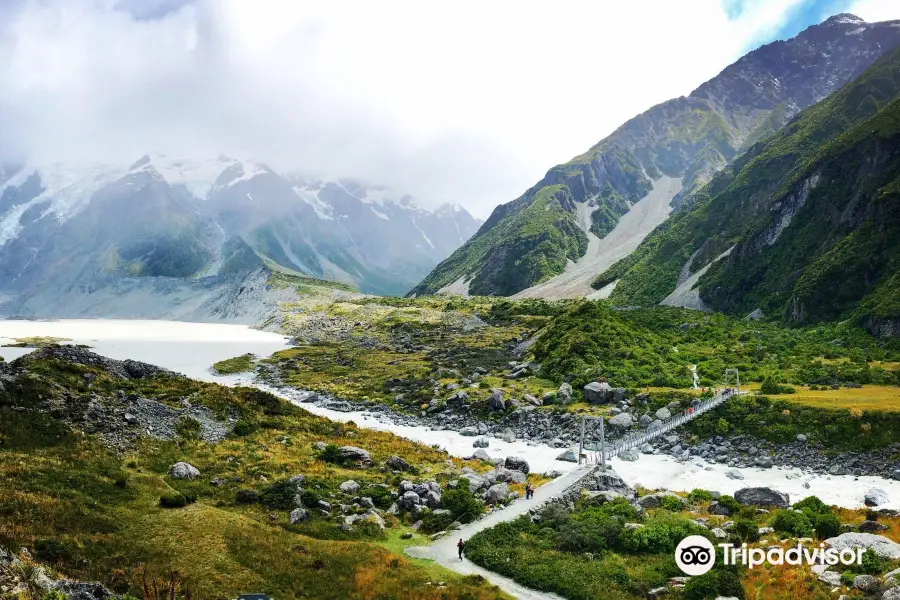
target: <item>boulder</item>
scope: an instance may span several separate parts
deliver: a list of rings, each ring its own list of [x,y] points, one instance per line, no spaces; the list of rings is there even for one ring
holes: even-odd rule
[[[497,435],[498,439],[500,439],[508,443],[512,443],[516,441],[516,436],[514,432],[509,428],[507,428]]]
[[[395,455],[388,458],[385,463],[387,467],[393,471],[403,471],[403,472],[412,470],[411,465],[401,457]]]
[[[585,504],[599,506],[615,500],[619,498],[624,498],[624,496],[620,493],[608,490],[601,491],[583,491],[582,500]]]
[[[524,458],[517,456],[507,456],[503,465],[508,469],[515,470],[527,474],[531,471],[528,462]]]
[[[612,399],[614,394],[610,385],[605,382],[591,382],[584,386],[583,390],[585,401],[591,404],[601,404],[610,402]]]
[[[619,453],[619,459],[631,462],[637,461],[640,457],[637,450],[632,448]]]
[[[424,497],[424,501],[425,505],[432,509],[435,509],[439,507],[441,502],[441,494],[433,490],[429,490]]]
[[[572,449],[568,449],[556,457],[556,460],[577,463],[578,461],[578,457],[576,451]]]
[[[190,464],[185,462],[179,462],[172,465],[169,470],[169,476],[175,479],[182,479],[193,480],[200,477],[200,472],[197,468]]]
[[[70,600],[103,600],[116,597],[108,589],[98,582],[85,582],[66,580],[53,582],[53,588],[58,592],[62,594]]]
[[[500,412],[506,410],[506,405],[504,401],[502,391],[494,389],[488,399],[488,409],[492,412]]]
[[[857,531],[865,533],[873,533],[887,530],[888,526],[884,524],[877,521],[869,520],[865,520],[857,527]]]
[[[886,590],[882,596],[881,595],[881,600],[900,600],[900,586],[892,587]]]
[[[656,418],[663,421],[671,417],[671,411],[667,408],[663,407],[663,408],[658,409],[655,413]]]
[[[880,557],[892,560],[900,559],[900,545],[886,537],[869,533],[846,532],[832,538],[825,540],[826,545],[840,551],[846,549],[864,548],[865,549],[872,548],[875,553]]]
[[[712,501],[708,507],[709,514],[724,516],[731,516],[731,511],[726,506],[722,505],[717,501]]]
[[[556,397],[557,401],[561,404],[568,404],[572,402],[572,396],[573,390],[572,386],[568,383],[564,381],[559,387],[556,393]]]
[[[730,469],[725,472],[726,477],[736,480],[743,480],[744,478],[743,474],[739,470],[735,469]]]
[[[839,572],[833,571],[824,571],[818,575],[818,579],[831,587],[836,587],[841,585],[841,577]]]
[[[639,422],[640,427],[645,428],[649,427],[652,421],[652,418],[647,414],[645,414],[640,417]]]
[[[888,502],[888,497],[885,491],[879,488],[871,488],[865,493],[864,500],[865,505],[871,507],[879,506]]]
[[[796,439],[798,442],[805,443],[808,441],[808,436],[804,434],[797,434]]]
[[[480,448],[488,448],[490,443],[488,438],[483,436],[476,438],[473,442],[473,447]]]
[[[857,575],[853,580],[853,587],[867,594],[873,594],[879,590],[881,586],[879,579],[871,575],[865,574]]]
[[[483,449],[479,449],[474,452],[473,457],[476,459],[487,462],[492,462],[493,458]]]
[[[758,456],[754,461],[756,466],[762,468],[769,468],[773,466],[773,462],[771,458],[767,456]]]
[[[623,412],[613,417],[609,421],[610,426],[622,429],[626,429],[631,427],[633,423],[633,418],[631,414],[626,412]]]
[[[541,406],[543,403],[542,399],[540,399],[530,394],[525,394],[523,397],[523,401],[527,404],[535,406]]]
[[[291,524],[296,524],[304,521],[309,518],[309,513],[305,508],[299,507],[292,510],[289,517]]]
[[[353,480],[347,480],[340,484],[339,488],[342,493],[350,495],[354,495],[359,491],[360,487],[358,483]]]
[[[368,451],[354,446],[344,446],[339,448],[338,454],[342,462],[355,462],[363,465],[370,466],[373,464],[372,460]]]
[[[469,483],[469,492],[473,494],[486,486],[487,482],[485,479],[477,475],[470,474],[465,476]]]
[[[509,493],[509,489],[506,483],[500,483],[492,486],[488,489],[485,495],[485,502],[492,505],[504,503],[508,499]]]
[[[781,508],[786,508],[790,505],[788,495],[767,487],[748,487],[736,491],[734,495],[735,500],[744,505],[763,506],[771,506]]]
[[[397,502],[399,507],[404,510],[413,510],[423,502],[420,497],[415,491],[407,491],[401,495]]]
[[[649,508],[656,508],[661,505],[663,498],[669,497],[676,498],[680,505],[684,506],[684,499],[677,495],[671,492],[660,492],[640,497],[636,503],[646,509]]]
[[[521,484],[526,482],[527,476],[522,472],[517,470],[507,469],[502,467],[496,470],[494,478],[493,478],[495,482],[503,482],[515,484]]]

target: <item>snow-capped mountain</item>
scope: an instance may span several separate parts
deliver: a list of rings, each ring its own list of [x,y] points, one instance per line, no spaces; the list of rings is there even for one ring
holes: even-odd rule
[[[199,279],[236,275],[266,264],[315,277],[350,283],[366,293],[401,294],[472,235],[481,224],[463,208],[449,204],[432,211],[421,207],[411,198],[349,180],[313,181],[294,174],[280,174],[263,163],[220,156],[213,160],[185,159],[149,154],[130,164],[0,165],[0,292],[22,313],[34,297],[61,296],[76,288],[83,290],[115,280],[154,277]]]

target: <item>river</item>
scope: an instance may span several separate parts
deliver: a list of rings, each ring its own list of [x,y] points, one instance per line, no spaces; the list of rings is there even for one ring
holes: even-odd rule
[[[247,376],[217,376],[210,368],[214,362],[247,353],[265,356],[287,347],[288,339],[283,335],[260,331],[239,325],[136,320],[98,320],[0,320],[0,345],[23,337],[44,336],[70,339],[74,343],[89,345],[99,354],[118,359],[134,359],[158,365],[197,379],[231,385],[240,384],[255,385]],[[666,455],[642,455],[636,462],[614,459],[610,465],[631,485],[639,484],[648,488],[681,491],[702,488],[729,494],[742,487],[769,486],[789,494],[794,501],[813,494],[827,503],[850,508],[862,506],[865,492],[874,486],[887,492],[889,502],[882,507],[900,509],[900,482],[877,477],[829,476],[776,467],[768,469],[742,468],[743,480],[730,479],[725,474],[729,467],[700,460],[681,463]],[[471,456],[473,439],[448,430],[437,431],[422,427],[397,425],[386,420],[384,416],[365,412],[339,412],[299,402],[297,394],[280,395],[310,411],[336,421],[353,421],[361,427],[388,431],[420,443],[439,446],[455,457]],[[513,454],[524,456],[534,472],[560,471],[567,472],[575,468],[576,464],[554,460],[563,450],[523,440],[509,443],[493,438],[487,451],[493,456],[502,457]],[[33,350],[20,348],[1,347],[0,354],[8,361]]]

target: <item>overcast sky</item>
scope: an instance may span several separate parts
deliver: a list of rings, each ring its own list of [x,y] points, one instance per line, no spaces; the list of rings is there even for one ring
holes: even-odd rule
[[[427,203],[454,201],[485,217],[496,204],[514,199],[552,167],[584,151],[629,118],[662,101],[687,93],[749,50],[774,39],[789,37],[832,14],[850,11],[869,21],[900,18],[898,0],[665,0],[589,1],[457,0],[442,2],[403,1],[181,0],[0,0],[0,156],[38,163],[71,159],[132,161],[151,150],[193,156],[225,154],[252,158],[326,177],[358,177],[411,193]]]

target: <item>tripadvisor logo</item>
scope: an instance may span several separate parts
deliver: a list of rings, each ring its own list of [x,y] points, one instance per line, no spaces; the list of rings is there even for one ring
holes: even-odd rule
[[[862,564],[864,548],[845,548],[840,550],[821,544],[817,547],[807,547],[799,543],[795,546],[787,548],[773,547],[767,549],[759,548],[749,548],[746,543],[738,546],[728,543],[717,544],[722,550],[723,565],[742,565],[751,569],[762,564],[779,565],[810,565],[823,564],[834,566],[839,564],[847,566]],[[692,576],[702,575],[710,571],[716,562],[716,552],[712,542],[703,536],[693,535],[683,539],[675,549],[675,562],[685,574]]]
[[[678,545],[675,551],[675,561],[679,568],[686,574],[690,576],[698,576],[706,573],[715,565],[715,549],[711,541],[702,536],[696,535],[685,537]]]

